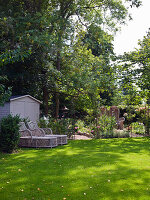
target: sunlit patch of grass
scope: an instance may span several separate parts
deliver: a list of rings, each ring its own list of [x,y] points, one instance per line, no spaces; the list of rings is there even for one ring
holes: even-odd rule
[[[58,147],[51,149],[22,149],[17,153],[9,155],[7,154],[0,154],[0,199],[8,200],[12,199],[17,200],[28,200],[32,199],[39,200],[59,200],[63,199],[74,200],[99,200],[103,199],[108,200],[148,200],[150,195],[150,139],[146,138],[138,138],[134,139],[130,138],[128,139],[113,139],[78,141],[69,141],[68,145]]]

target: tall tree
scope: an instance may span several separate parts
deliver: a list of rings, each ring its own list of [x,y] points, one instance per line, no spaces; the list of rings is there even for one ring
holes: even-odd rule
[[[114,0],[106,1],[89,1],[91,0],[85,1],[86,0],[78,1],[62,1],[58,0],[56,1],[52,1],[52,15],[55,19],[55,24],[52,26],[54,31],[56,32],[56,50],[57,48],[56,55],[56,69],[61,72],[63,72],[63,64],[62,62],[63,58],[64,44],[65,46],[70,39],[70,43],[73,42],[74,35],[80,30],[91,31],[91,34],[95,34],[91,27],[97,27],[98,31],[97,32],[101,29],[101,34],[98,33],[97,39],[102,40],[101,36],[103,35],[103,39],[105,39],[103,46],[100,50],[99,55],[101,54],[103,58],[108,60],[109,55],[108,48],[111,52],[112,48],[109,41],[111,36],[108,35],[107,32],[108,30],[112,33],[117,31],[118,27],[118,23],[124,23],[126,18],[128,14],[127,8],[123,4],[121,1],[112,1]],[[60,91],[56,85],[56,118],[59,111],[59,97]],[[139,6],[141,1],[127,1],[134,5]],[[91,48],[94,52],[94,48],[89,45],[89,49]],[[105,68],[106,70],[106,65]]]
[[[146,104],[150,105],[150,31],[148,31],[147,35],[142,39],[144,40],[139,41],[139,48],[134,50],[134,51],[127,53],[126,53],[121,57],[122,71],[122,77],[121,77],[123,81],[124,96],[126,97],[127,95],[128,99],[128,103],[132,104],[136,105],[134,104],[140,103],[139,100],[144,100]],[[150,114],[149,109],[147,113],[146,112],[147,118],[145,124],[147,134],[149,134],[150,124]]]
[[[65,78],[67,69],[64,60],[66,53],[66,47],[71,52],[76,41],[75,37],[79,32],[83,31],[87,32],[91,26],[100,27],[106,37],[117,31],[118,23],[124,23],[126,18],[128,15],[128,9],[122,1],[118,0],[117,1],[111,0],[68,0],[64,1],[60,0],[43,1],[39,0],[13,0],[15,1],[7,0],[1,0],[0,9],[0,27],[1,31],[0,38],[0,51],[1,61],[3,65],[3,75],[8,74],[9,84],[13,86],[13,92],[15,93],[19,92],[23,93],[28,92],[31,94],[40,96],[43,100],[45,105],[45,114],[48,115],[48,101],[50,93],[55,97],[56,110],[55,113],[56,119],[59,112],[59,97],[61,93],[66,86]],[[138,0],[125,0],[132,6],[140,6],[140,1]],[[107,46],[99,52],[103,55],[103,59],[109,59],[106,52]],[[74,66],[72,66],[69,71],[73,70]],[[110,34],[106,34],[109,30]],[[107,41],[106,45],[110,43]],[[104,57],[104,51],[105,53],[105,58]]]
[[[134,51],[127,53],[125,53],[121,59],[122,64],[123,68],[122,67],[123,71],[122,76],[124,80],[126,87],[130,85],[131,86],[137,86],[137,90],[139,90],[140,94],[148,99],[150,99],[150,32],[148,31],[147,35],[142,39],[144,40],[139,41],[139,48],[134,50]]]

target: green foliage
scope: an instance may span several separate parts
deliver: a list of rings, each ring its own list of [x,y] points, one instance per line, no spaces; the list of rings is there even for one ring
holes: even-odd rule
[[[139,123],[139,127],[141,123],[143,126],[144,124],[145,134],[148,135],[149,135],[150,125],[150,111],[149,107],[145,105],[144,107],[129,105],[131,106],[124,106],[120,107],[121,115],[125,117],[125,125],[130,126],[133,128],[133,133],[134,131],[134,127],[132,127],[132,125],[136,127]],[[141,131],[143,134],[143,131],[141,127]],[[136,128],[140,130],[140,128]]]
[[[114,88],[114,70],[110,64],[111,58],[113,54],[113,44],[112,46],[113,35],[118,29],[120,24],[125,23],[126,18],[129,17],[128,6],[140,6],[140,0],[126,0],[126,4],[121,1],[113,1],[115,0],[104,1],[94,0],[96,1],[84,0],[71,1],[69,0],[61,1],[63,0],[33,0],[29,1],[7,0],[6,2],[2,1],[0,8],[0,64],[2,68],[1,72],[2,76],[7,76],[9,81],[6,86],[11,86],[13,95],[20,94],[30,94],[43,100],[44,108],[44,112],[47,117],[49,105],[51,105],[57,119],[59,113],[59,108],[63,101],[74,101],[78,108],[83,108],[82,110],[87,111],[87,109],[92,108],[93,101],[92,97],[93,95],[95,100],[100,100],[100,94],[110,105],[110,97]],[[60,101],[61,94],[65,97]],[[86,34],[87,41],[83,42]]]
[[[84,45],[82,39],[81,41],[79,40],[83,37],[84,39],[84,32],[83,35],[78,35],[80,38],[76,43],[71,52],[66,52],[65,59],[63,64],[66,66],[64,71],[63,69],[64,78],[65,84],[63,84],[63,88],[62,92],[67,92],[74,97],[75,107],[77,110],[81,109],[87,112],[87,110],[95,107],[96,102],[101,101],[101,97],[103,97],[103,99],[108,99],[108,97],[111,92],[110,93],[111,88],[114,88],[114,68],[109,66],[105,63],[105,59],[102,57],[97,57],[93,55],[91,50],[89,49]],[[107,95],[103,95],[104,93],[106,94],[107,92]],[[66,82],[68,84],[65,86]]]
[[[116,125],[116,121],[115,121],[114,117],[110,117],[105,115],[103,116],[102,116],[97,119],[94,120],[96,121],[87,125],[85,125],[85,122],[81,120],[77,120],[76,124],[75,125],[75,130],[76,134],[82,135],[86,134],[90,136],[92,137],[90,138],[97,138],[95,139],[102,138],[125,138],[129,137],[129,132],[125,130],[119,130],[115,129]]]
[[[5,84],[4,84],[7,79],[5,76],[2,76],[0,75],[0,101],[0,105],[3,105],[7,100],[8,102],[8,100],[11,95],[11,87],[7,87],[9,88],[5,87]],[[1,70],[1,65],[0,67],[0,74],[1,74],[2,68]]]
[[[92,54],[96,56],[100,56],[105,59],[107,65],[110,61],[110,57],[114,54],[113,51],[113,47],[112,42],[113,38],[112,35],[110,35],[103,30],[102,29],[102,28],[97,26],[93,24],[90,26],[89,27],[88,32],[86,34],[84,40],[84,41],[87,45],[89,47],[87,48],[92,50]]]
[[[145,134],[145,128],[143,123],[138,122],[134,122],[132,123],[131,124],[132,128],[132,132],[137,134],[141,134],[141,135]]]
[[[113,131],[116,125],[116,122],[115,117],[112,117],[107,115],[103,115],[95,119],[95,123],[93,128],[92,129],[91,133],[93,133],[94,137],[96,138],[107,137],[105,138],[113,137]]]
[[[10,115],[6,117],[1,120],[0,127],[1,128],[0,133],[0,148],[2,152],[12,153],[13,151],[17,146],[19,139],[20,135],[19,134],[19,124],[20,120],[19,116],[14,116],[14,117]]]
[[[70,118],[62,118],[57,120],[53,118],[49,117],[50,118],[42,118],[40,119],[38,124],[39,126],[39,127],[43,128],[47,128],[47,127],[52,129],[53,133],[54,134],[58,134],[62,135],[66,134],[70,136],[72,134],[74,134],[74,120]]]
[[[2,105],[8,100],[11,95],[11,88],[9,88],[6,90],[5,86],[2,84],[0,84],[0,105]],[[1,76],[0,78],[1,80]]]
[[[150,55],[150,32],[148,31],[147,35],[142,39],[144,40],[139,41],[139,48],[134,50],[134,51],[127,53],[124,54],[121,58],[121,66],[117,66],[120,74],[120,84],[122,87],[124,96],[126,97],[126,103],[129,105],[135,105],[142,104],[142,100],[143,101],[148,104],[149,104],[150,94]]]
[[[11,63],[11,64],[21,61],[23,61],[31,55],[31,51],[30,49],[25,51],[23,51],[19,48],[14,50],[9,50],[9,51],[7,50],[0,55],[0,66],[6,65]]]
[[[39,119],[38,126],[41,128],[48,128],[49,120],[44,118],[45,117],[43,117]],[[50,126],[49,128],[51,128]]]
[[[126,109],[126,113],[123,114],[123,115],[125,118],[126,125],[127,123],[128,125],[132,123],[133,121],[137,120],[136,109],[136,107],[134,106],[127,106]]]
[[[147,106],[143,107],[142,107],[136,110],[137,115],[138,113],[139,119],[138,120],[144,124],[145,128],[145,134],[149,135],[150,133],[150,111],[149,107],[145,107]]]
[[[85,123],[85,121],[81,120],[77,120],[76,125],[75,123],[75,128],[78,128],[76,130],[77,134],[83,133],[90,134],[90,125],[87,126]]]
[[[77,128],[78,126],[78,130],[79,128],[80,130],[84,128],[85,126],[85,122],[82,120],[77,120],[76,124],[75,124]]]
[[[12,1],[14,2],[8,0],[7,3],[2,4],[0,8],[0,28],[1,32],[0,37],[0,60],[1,72],[2,76],[7,76],[8,81],[4,83],[7,86],[11,86],[13,95],[24,94],[30,94],[37,97],[37,91],[39,91],[39,95],[41,93],[39,84],[40,80],[46,78],[42,76],[42,72],[40,58],[44,61],[46,59],[40,57],[41,51],[47,52],[47,46],[51,43],[50,37],[51,37],[48,33],[48,28],[49,20],[46,20],[46,13],[42,15],[43,10],[48,0],[38,1],[30,1],[30,3],[22,1]],[[34,82],[32,81],[34,78]]]
[[[112,138],[129,138],[130,137],[129,132],[130,131],[124,130],[116,130],[116,129],[113,131]]]

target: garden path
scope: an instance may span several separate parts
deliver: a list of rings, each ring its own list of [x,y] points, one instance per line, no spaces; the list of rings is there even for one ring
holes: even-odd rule
[[[92,139],[86,136],[80,135],[75,135],[75,140],[87,140]]]
[[[75,140],[86,140],[93,139],[86,136],[80,135],[75,135]],[[130,132],[130,138],[131,137],[143,137],[143,135],[136,134],[132,134],[132,136]]]

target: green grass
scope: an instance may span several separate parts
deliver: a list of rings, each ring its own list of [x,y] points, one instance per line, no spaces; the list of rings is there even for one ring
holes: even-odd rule
[[[66,145],[51,149],[22,149],[17,153],[9,155],[7,154],[0,154],[0,200],[49,200],[118,200],[146,200],[150,199],[150,139],[146,138],[138,138],[134,139],[130,138],[131,139],[111,139],[79,141],[71,141]]]

